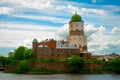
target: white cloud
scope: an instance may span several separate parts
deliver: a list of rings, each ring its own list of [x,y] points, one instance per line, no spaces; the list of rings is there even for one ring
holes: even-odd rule
[[[65,6],[61,5],[63,6],[57,6],[56,9],[61,10],[61,9],[66,10],[68,10],[72,13],[78,12],[79,14],[84,15],[89,15],[90,17],[90,13],[92,15],[99,15],[104,16],[108,15],[107,10],[102,9],[90,8],[82,7],[71,5],[67,4],[69,5],[63,5]]]
[[[115,42],[111,41],[112,42],[107,42],[103,44],[100,46],[98,51],[102,53],[104,52],[104,54],[106,54],[115,53],[120,54],[120,40],[116,40]]]
[[[0,30],[0,34],[2,34],[0,37],[0,47],[16,47],[20,45],[24,45],[29,46],[31,45],[29,44],[31,41],[32,40],[35,38],[39,40],[39,41],[42,40],[46,39],[46,38],[50,39],[48,38],[54,38],[55,36],[55,30],[59,28],[54,27],[44,26],[31,25],[19,24],[13,24],[9,23],[11,24],[1,24],[1,26],[5,27],[3,28],[0,27],[1,28]]]
[[[111,32],[113,34],[120,34],[120,28],[116,27],[114,27]]]
[[[96,0],[92,0],[93,3],[96,3]]]
[[[64,24],[63,26],[59,28],[56,32],[56,35],[55,36],[57,40],[61,40],[65,39],[66,41],[68,34],[69,36],[69,25],[68,24]]]
[[[107,15],[107,12],[104,10],[100,9],[88,8],[81,8],[80,11],[81,12],[84,14],[90,14],[88,13],[101,15],[103,16]]]
[[[35,16],[31,15],[12,15],[15,17],[25,18],[39,20],[43,20],[52,22],[63,23],[67,23],[69,21],[66,19],[60,18],[48,16],[43,16],[37,15],[39,16],[33,15]]]
[[[33,0],[35,1],[31,0],[1,0],[0,4],[1,3],[7,4],[11,4],[16,7],[22,7],[34,9],[40,9],[51,8],[52,7],[51,2],[55,0],[46,0],[48,1],[44,0]]]
[[[92,0],[93,4],[94,3],[100,2],[98,3],[105,1],[103,0]]]
[[[66,6],[57,6],[56,9],[59,10],[66,9]]]
[[[94,54],[109,54],[113,52],[118,53],[120,52],[120,47],[119,46],[120,42],[119,44],[120,41],[117,40],[120,40],[120,37],[119,36],[115,36],[108,34],[105,33],[107,32],[105,28],[106,27],[101,26],[97,28],[95,27],[91,27],[87,26],[91,29],[88,29],[86,33],[88,33],[86,34],[90,33],[88,37],[88,41],[90,37],[91,38],[93,39],[88,42],[88,47],[89,51],[93,53]]]
[[[120,49],[120,40],[119,40],[115,42],[108,42],[105,44],[100,47],[103,47],[110,50],[111,49]]]
[[[3,47],[16,47],[21,45],[25,45],[25,43],[28,47],[28,43],[25,41],[29,39],[32,40],[35,38],[39,40],[43,40],[49,38],[47,39],[52,38],[54,38],[55,33],[53,32],[46,31],[48,32],[40,31],[41,32],[37,31],[26,31],[18,30],[20,31],[12,30],[5,30],[1,29],[0,32],[0,34],[2,34],[0,37],[0,46]]]
[[[101,26],[97,28],[92,24],[89,24],[85,26],[85,30],[87,35],[90,36],[90,35],[98,33],[98,34],[102,34],[105,30],[106,29],[102,26]]]
[[[79,8],[76,6],[68,5],[67,7],[72,13],[76,13],[74,12],[79,11]]]
[[[26,39],[21,45],[25,44],[23,45],[27,47],[29,48],[32,48],[32,43],[33,39]]]
[[[100,37],[104,37],[104,34],[103,36],[105,29],[106,31],[105,27],[101,26],[97,28],[92,24],[87,24],[89,25],[85,25],[85,33],[87,36],[88,42],[94,41],[97,42],[96,39],[100,41],[102,40],[98,38],[98,35]],[[102,41],[102,42],[103,42],[104,41]]]
[[[54,31],[58,29],[58,27],[49,26],[37,25],[23,24],[9,23],[0,23],[0,29],[6,29],[19,30],[32,31]]]
[[[12,8],[6,7],[0,7],[0,14],[5,14],[9,15],[13,10]]]
[[[35,1],[29,0],[23,0],[23,2],[22,1],[19,2],[22,2],[21,5],[24,7],[36,9],[40,9],[51,8],[52,7],[51,2],[50,0],[47,1],[43,0],[33,0]]]

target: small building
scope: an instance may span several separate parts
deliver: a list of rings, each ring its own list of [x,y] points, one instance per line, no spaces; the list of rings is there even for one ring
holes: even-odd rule
[[[94,59],[105,61],[110,61],[116,59],[120,59],[120,56],[118,54],[112,53],[113,54],[105,55],[99,55],[95,56],[95,55],[91,57]]]

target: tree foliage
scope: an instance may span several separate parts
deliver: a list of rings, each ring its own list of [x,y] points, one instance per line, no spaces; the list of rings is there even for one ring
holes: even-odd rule
[[[113,60],[110,62],[109,63],[107,66],[109,67],[109,69],[116,73],[120,73],[120,59],[117,59]]]
[[[11,52],[9,53],[9,57],[15,59],[13,60],[18,60],[31,59],[35,57],[35,55],[32,49],[27,49],[26,47],[22,46],[18,47],[15,51],[16,52]]]
[[[21,46],[17,48],[14,54],[14,59],[17,60],[22,60],[26,49],[24,46]]]
[[[32,49],[27,49],[24,54],[24,59],[30,59],[34,58],[35,54],[34,56],[34,53]]]
[[[9,52],[8,55],[9,58],[14,58],[14,52]]]
[[[75,56],[75,55],[67,59],[67,62],[69,63],[67,63],[70,67],[71,65],[70,72],[75,73],[79,72],[78,71],[83,69],[85,62],[86,61],[82,58],[78,56]]]
[[[23,60],[19,63],[17,71],[17,73],[25,73],[29,71],[30,70],[30,66],[28,62],[29,61]]]
[[[9,58],[2,56],[0,56],[0,66],[4,66],[7,65],[11,62]]]
[[[106,62],[102,60],[92,59],[88,61],[91,63],[104,63]]]

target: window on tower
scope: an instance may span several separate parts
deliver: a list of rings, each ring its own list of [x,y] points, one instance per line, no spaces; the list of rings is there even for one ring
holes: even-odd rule
[[[71,26],[72,27],[73,27],[72,23]]]
[[[76,24],[76,27],[78,27],[78,24]]]

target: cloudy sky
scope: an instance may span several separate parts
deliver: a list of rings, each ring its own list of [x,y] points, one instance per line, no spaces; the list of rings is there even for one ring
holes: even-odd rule
[[[34,38],[37,38],[39,41],[52,38],[59,40],[65,39],[68,35],[68,24],[72,15],[76,12],[81,16],[84,22],[85,32],[87,36],[88,44],[88,50],[93,54],[107,54],[115,52],[115,53],[120,54],[120,1],[118,0],[0,0],[0,55],[4,55],[5,56],[11,51],[17,47],[21,45],[28,46],[26,47],[31,47],[31,43]]]

